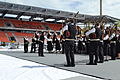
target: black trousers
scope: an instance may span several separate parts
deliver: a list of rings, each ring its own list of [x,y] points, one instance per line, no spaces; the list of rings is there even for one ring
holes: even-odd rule
[[[116,43],[112,43],[110,44],[111,54],[111,59],[114,60],[116,59]]]
[[[43,46],[44,48],[43,42],[39,42],[38,54],[38,56],[44,56],[43,53]]]
[[[86,46],[86,54],[89,54],[89,50],[90,42],[88,41],[85,42]]]
[[[95,64],[93,63],[97,64],[98,60],[98,56],[99,48],[99,41],[90,41],[90,43],[88,45],[89,49],[88,47],[89,57],[89,64]]]
[[[65,51],[64,47],[65,41],[62,41],[62,53],[63,55]]]
[[[98,57],[100,62],[104,62],[104,55],[103,50],[104,44],[105,43],[101,42],[99,44],[99,52]]]
[[[28,44],[24,44],[24,53],[27,53],[28,51]]]
[[[36,52],[36,48],[35,43],[32,43],[31,46],[31,53],[34,52],[35,53]]]
[[[65,54],[66,56],[67,65],[75,65],[74,54],[74,41],[68,40],[67,39],[64,43]]]
[[[109,50],[109,44],[108,43],[104,43],[104,55],[106,56],[110,55]]]
[[[120,54],[120,41],[118,41],[120,40],[116,41],[116,51],[117,55],[116,55],[117,57],[119,52]]]

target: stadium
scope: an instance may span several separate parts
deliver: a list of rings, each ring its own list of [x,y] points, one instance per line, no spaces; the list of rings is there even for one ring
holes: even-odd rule
[[[52,33],[52,38],[55,31],[58,35],[57,35],[59,39],[60,37],[61,31],[63,28],[65,24],[66,19],[75,19],[75,24],[82,29],[81,36],[84,34],[83,32],[87,31],[92,28],[94,24],[99,23],[103,23],[105,27],[109,27],[112,26],[114,27],[119,24],[120,19],[107,15],[90,15],[78,13],[76,17],[73,17],[77,14],[75,13],[66,11],[58,10],[51,9],[38,7],[25,5],[17,4],[13,3],[3,2],[0,1],[0,57],[0,63],[2,67],[0,69],[0,80],[21,80],[19,79],[28,80],[118,80],[120,79],[119,74],[119,59],[112,61],[106,62],[102,64],[98,64],[96,67],[95,65],[89,66],[85,64],[89,62],[88,61],[87,45],[82,44],[81,46],[83,46],[80,52],[79,51],[77,46],[77,48],[75,47],[76,52],[75,56],[76,60],[75,62],[76,66],[74,68],[70,67],[63,67],[65,63],[64,56],[65,55],[61,53],[63,49],[59,50],[61,51],[57,53],[55,53],[55,49],[56,49],[55,45],[53,43],[53,51],[49,52],[47,49],[47,40],[45,40],[43,52],[45,55],[45,57],[38,57],[39,50],[35,52],[37,53],[29,53],[31,49],[32,41],[32,39],[36,32],[40,33],[40,34],[44,32],[48,33],[48,32]],[[29,42],[28,49],[28,53],[24,53],[24,43],[25,45],[24,39],[26,36]],[[44,68],[44,72],[37,72],[41,70],[42,69],[40,68]],[[23,69],[29,69],[30,73]],[[22,65],[22,69],[17,67],[21,67],[20,66]],[[15,61],[13,64],[11,60]],[[14,68],[11,66],[15,64]],[[74,44],[78,45],[78,42]],[[11,67],[6,67],[7,65]],[[112,71],[111,69],[116,69]],[[120,44],[118,40],[118,44]],[[119,47],[116,49],[120,49]],[[21,60],[25,60],[25,62],[23,61]],[[62,46],[62,44],[59,45]],[[118,29],[119,31],[119,26]],[[80,40],[75,40],[78,41]],[[8,60],[5,59],[7,58]],[[9,69],[11,68],[12,70]],[[49,69],[48,71],[46,70]]]

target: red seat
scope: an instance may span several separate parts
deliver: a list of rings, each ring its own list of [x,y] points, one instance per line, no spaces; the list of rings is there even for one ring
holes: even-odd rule
[[[20,43],[24,43],[24,42],[23,38],[27,36],[27,37],[29,40],[29,42],[31,42],[31,38],[32,38],[34,34],[32,33],[25,33],[21,32],[23,33],[19,32],[14,32],[14,36],[15,35],[17,39],[16,40]]]
[[[28,21],[24,21],[12,19],[4,19],[4,21],[1,19],[0,18],[1,23],[0,21],[0,26],[4,26],[4,22],[8,22],[13,24],[14,27],[19,28],[33,29],[36,29],[45,30],[45,28],[46,26],[50,28],[52,30],[58,31],[59,30],[63,27],[62,26],[61,24],[57,24],[44,22],[30,21],[32,22]]]
[[[0,19],[0,27],[4,27],[4,23],[3,19]]]
[[[0,41],[3,42],[11,42],[7,39],[9,38],[5,35],[5,32],[0,32]]]
[[[12,34],[12,32],[6,32],[9,37],[10,37],[14,36]]]

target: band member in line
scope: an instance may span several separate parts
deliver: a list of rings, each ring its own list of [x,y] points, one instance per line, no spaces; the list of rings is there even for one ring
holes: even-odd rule
[[[43,51],[44,47],[44,41],[45,37],[44,39],[45,32],[42,32],[42,33],[38,41],[39,46],[38,51],[38,56],[44,57]]]
[[[103,63],[104,61],[104,54],[103,50],[104,44],[103,40],[104,36],[104,26],[102,24],[101,26],[96,28],[96,32],[98,36],[98,37],[95,38],[100,39],[99,45],[99,49],[98,56],[99,60],[98,63]]]
[[[110,44],[111,54],[111,60],[115,60],[116,58],[116,40],[117,40],[115,31],[112,27],[111,32],[111,34],[109,40],[110,40]]]
[[[64,31],[64,38],[65,40],[64,45],[66,58],[67,64],[64,66],[69,67],[74,67],[75,65],[74,52],[74,43],[76,32],[76,28],[74,24],[73,23],[73,19],[69,19],[67,20],[66,21],[66,25],[67,26],[63,27],[67,29]]]
[[[57,34],[55,40],[55,44],[56,54],[58,50],[60,53],[61,48],[60,43],[60,38],[58,36]]]
[[[39,32],[37,30],[34,35],[36,40],[35,46],[38,50],[39,45],[38,44],[38,40],[40,36]]]
[[[78,43],[77,49],[77,53],[81,53],[80,54],[82,53],[80,52],[84,50],[83,39],[81,33],[81,29],[78,25],[77,28],[77,39],[79,40]]]
[[[66,36],[63,36],[64,32],[66,29],[65,27],[66,25],[64,22],[63,25],[64,28],[60,30],[60,36],[61,34],[60,39],[60,41],[62,45],[62,54],[66,53],[65,52],[64,44],[65,42],[64,37]]]
[[[34,37],[33,36],[31,45],[31,49],[30,53],[33,53],[34,52],[35,54],[36,50],[36,45],[35,47],[36,42],[36,38]]]
[[[88,41],[89,40],[88,48],[89,56],[89,63],[86,64],[88,65],[97,65],[98,59],[99,45],[100,39],[99,39],[101,35],[99,34],[98,34],[100,30],[95,29],[100,27],[99,24],[96,24],[94,28],[93,28],[87,32],[86,33],[86,37],[87,35],[89,37]],[[94,59],[94,57],[95,57],[95,58]]]
[[[56,41],[55,40],[57,36],[57,33],[55,31],[53,35],[53,40],[52,41],[53,45],[54,45]]]
[[[109,41],[110,31],[108,27],[107,27],[105,31],[103,40],[104,42],[104,51],[105,61],[108,61],[109,60],[108,56],[110,55],[110,48],[109,50],[110,44],[110,39]]]
[[[50,37],[52,34],[51,35],[50,31],[48,31],[47,36],[47,38],[51,38]]]
[[[47,37],[47,48],[48,52],[52,52],[53,48],[52,39],[52,35],[49,35],[48,39]]]
[[[116,33],[117,41],[116,42],[116,46],[117,58],[120,58],[120,30],[117,30]]]
[[[38,40],[39,36],[39,34],[37,30],[34,35],[37,40]]]
[[[27,37],[25,37],[24,40],[24,53],[27,53],[28,52],[28,48],[29,42]]]
[[[63,34],[61,34],[60,38],[60,42],[62,46],[62,53],[63,55],[65,51],[64,50],[64,43],[65,41],[63,39]]]

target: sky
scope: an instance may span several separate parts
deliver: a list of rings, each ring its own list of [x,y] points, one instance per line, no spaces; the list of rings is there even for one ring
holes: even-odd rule
[[[81,15],[82,14],[95,15],[99,15],[100,10],[99,3],[100,5],[100,0],[0,0],[1,1],[13,3],[27,5],[31,6],[35,6],[45,8],[59,10],[73,12],[77,13],[75,12],[79,11]],[[120,0],[103,0],[103,15],[107,15],[118,18],[120,19],[120,8],[119,10],[120,6]]]

